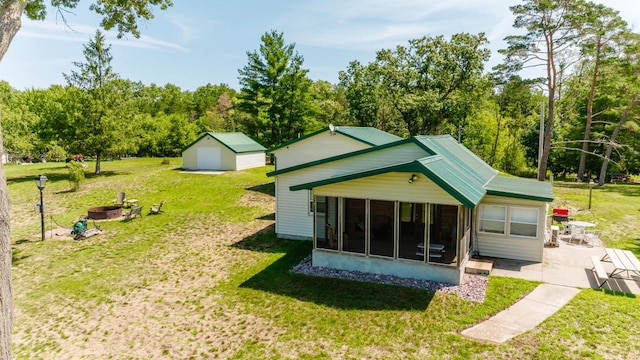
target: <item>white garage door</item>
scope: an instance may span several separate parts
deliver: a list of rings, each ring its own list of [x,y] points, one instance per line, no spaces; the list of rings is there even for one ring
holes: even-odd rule
[[[197,148],[197,161],[198,169],[221,169],[221,148],[201,147]]]

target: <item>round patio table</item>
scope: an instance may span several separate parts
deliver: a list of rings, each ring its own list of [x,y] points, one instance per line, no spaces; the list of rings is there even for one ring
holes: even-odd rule
[[[566,224],[573,226],[585,228],[591,227],[595,227],[597,225],[594,223],[583,221],[571,221]]]

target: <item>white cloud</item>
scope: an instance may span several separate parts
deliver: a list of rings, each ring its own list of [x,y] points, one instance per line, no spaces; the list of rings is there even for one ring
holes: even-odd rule
[[[395,45],[403,44],[409,39],[423,36],[431,30],[428,24],[420,23],[414,24],[391,24],[380,26],[366,25],[362,26],[346,27],[320,32],[309,31],[304,34],[302,42],[308,45],[313,45],[331,47],[354,48],[360,48],[378,50],[382,47],[395,47]]]
[[[65,24],[61,22],[57,23],[52,21],[33,21],[27,20],[16,36],[34,39],[51,40],[70,42],[79,42],[86,43],[89,39],[93,37],[97,28],[92,26],[71,23]],[[114,46],[177,51],[184,52],[189,51],[181,45],[157,39],[150,36],[144,35],[137,39],[133,38],[132,39],[126,38],[118,39],[116,31],[102,31],[109,43]]]
[[[496,26],[492,19],[499,19],[510,13],[503,0],[476,1],[470,0],[451,0],[437,1],[411,0],[353,0],[346,2],[334,0],[319,2],[313,2],[308,6],[298,7],[290,13],[284,14],[281,23],[287,35],[292,34],[297,44],[370,50],[377,50],[406,44],[408,40],[428,35],[433,36],[441,34],[447,35],[459,32],[488,32],[497,37],[510,28],[512,21],[505,19]]]
[[[180,30],[181,36],[184,40],[188,40],[193,39],[196,35],[196,30],[192,27],[187,25],[188,21],[185,21],[181,18],[177,16],[168,16],[168,21],[175,26]]]

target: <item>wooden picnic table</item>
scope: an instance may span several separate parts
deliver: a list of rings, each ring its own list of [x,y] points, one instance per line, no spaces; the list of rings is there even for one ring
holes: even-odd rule
[[[632,251],[612,248],[605,248],[606,253],[600,261],[611,262],[615,268],[608,277],[614,277],[623,273],[626,272],[626,278],[631,278],[629,272],[635,273],[636,275],[640,276],[640,260],[631,252]],[[618,276],[616,277],[622,278],[622,276]]]

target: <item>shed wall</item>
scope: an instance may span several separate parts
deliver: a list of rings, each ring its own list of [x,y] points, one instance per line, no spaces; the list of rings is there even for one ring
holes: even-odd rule
[[[248,153],[236,154],[235,158],[236,160],[235,166],[235,170],[242,170],[252,168],[265,166],[266,163],[265,154],[264,152],[256,152],[254,153]]]
[[[229,171],[246,169],[256,167],[260,167],[265,165],[265,155],[263,151],[237,154],[226,146],[210,136],[204,136],[204,137],[186,149],[182,154],[183,165],[182,168],[188,170],[225,170]],[[210,155],[217,151],[220,155],[220,159],[219,166],[212,167],[208,166],[203,167],[198,165],[208,162],[198,158],[198,153]]]
[[[183,163],[182,168],[186,170],[196,170],[197,168],[197,144],[194,144],[194,146],[192,146],[185,150],[182,154],[182,161]]]

